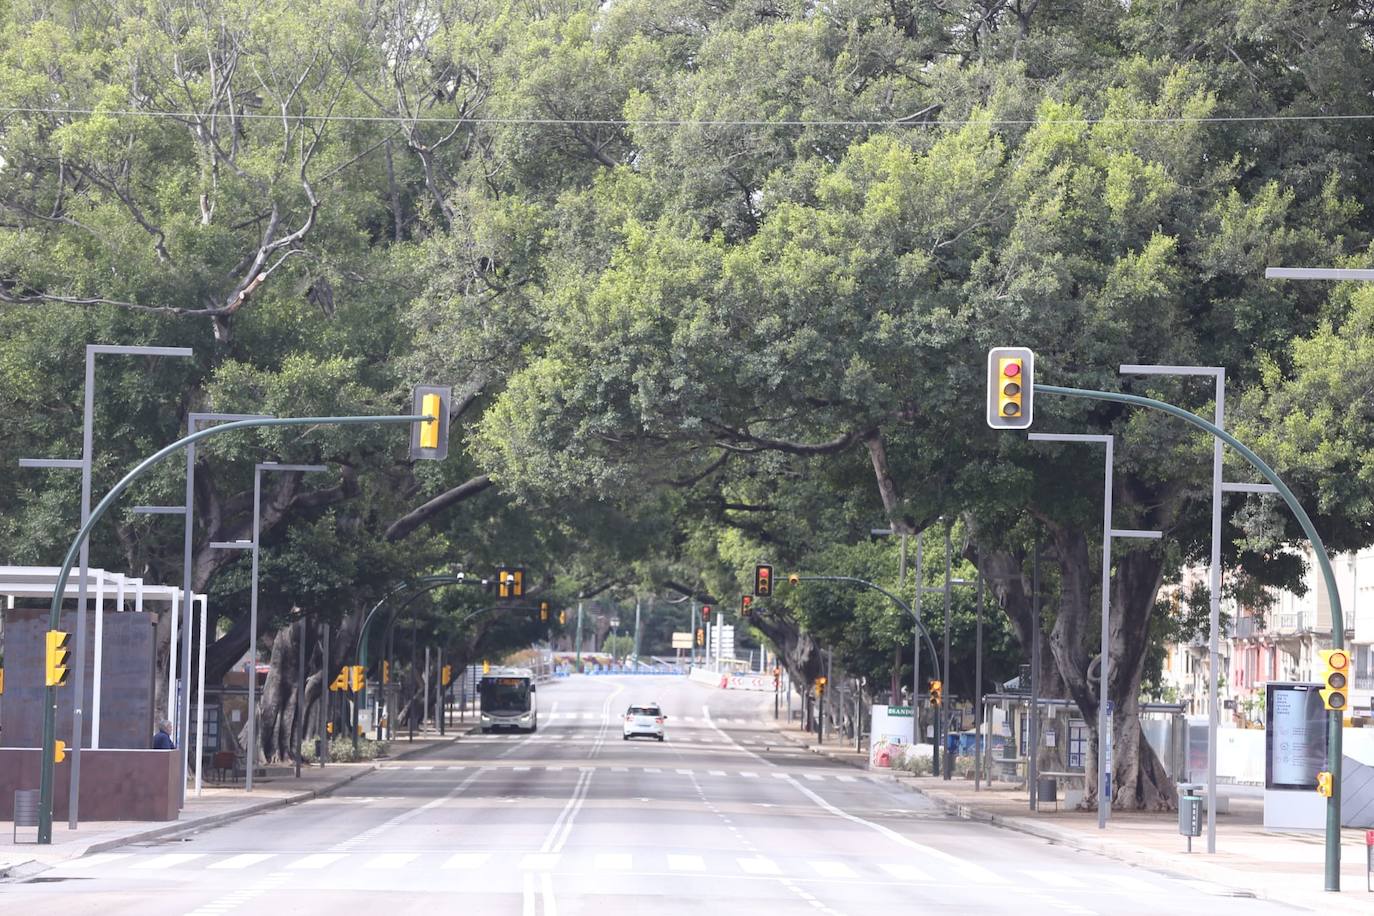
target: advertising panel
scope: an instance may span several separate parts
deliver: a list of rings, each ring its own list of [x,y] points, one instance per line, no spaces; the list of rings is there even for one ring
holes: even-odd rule
[[[1320,684],[1270,683],[1266,685],[1266,789],[1316,790],[1316,773],[1325,769],[1327,760],[1327,715],[1319,692]]]
[[[872,710],[872,723],[870,741],[870,767],[889,768],[906,753],[907,746],[913,744],[914,722],[911,706],[873,705]]]

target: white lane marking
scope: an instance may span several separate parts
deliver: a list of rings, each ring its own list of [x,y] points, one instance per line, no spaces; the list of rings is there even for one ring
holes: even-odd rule
[[[99,853],[64,863],[61,867],[65,869],[80,869],[93,868],[126,858],[132,855],[131,853]]]
[[[686,871],[701,872],[705,870],[705,864],[702,856],[687,854],[667,854],[668,868],[673,871]]]
[[[659,768],[645,767],[642,772],[649,773],[660,773],[663,771]]]
[[[931,880],[930,876],[920,869],[912,865],[904,863],[883,864],[879,867],[898,880],[917,882],[927,882]]]
[[[529,853],[522,857],[520,867],[525,870],[548,870],[556,867],[560,858],[558,854],[542,853]]]
[[[445,795],[434,799],[422,806],[405,810],[388,820],[337,844],[332,848],[336,851],[345,852],[359,846],[366,846],[387,830],[438,806],[445,804],[460,794],[485,772],[486,767],[478,767],[473,773],[459,783]]]
[[[446,768],[449,772],[457,771],[461,771],[465,767],[457,765],[451,765]]]
[[[364,867],[370,869],[397,869],[402,868],[419,857],[418,853],[387,852],[379,854],[367,861]]]
[[[534,880],[533,875],[527,872],[523,875],[522,898],[522,916],[536,916],[536,906],[534,890]]]
[[[1058,873],[1047,867],[1043,869],[1024,869],[1020,871],[1032,881],[1059,888],[1081,888],[1085,887],[1083,882],[1071,876]]]
[[[858,875],[846,864],[833,861],[812,861],[808,863],[821,877],[841,879],[854,878]]]
[[[851,783],[856,781],[855,777],[841,774],[836,776],[837,779],[842,782],[847,782]]]
[[[490,853],[482,852],[459,852],[449,857],[440,867],[445,870],[470,870],[480,868],[490,859]]]
[[[623,773],[628,772],[628,767],[620,766],[614,766],[611,768],[612,772],[616,772]]]
[[[675,772],[680,775],[691,775],[693,771],[691,769],[687,769],[679,768]]]
[[[633,868],[632,855],[625,853],[597,853],[594,858],[594,869],[601,870],[627,871]]]
[[[759,776],[758,772],[748,771],[741,771],[740,775],[745,778],[758,778]]]
[[[546,766],[545,770],[549,772],[559,772],[565,768],[561,766]]]
[[[786,780],[791,778],[789,774],[780,772],[772,774],[774,778]]]
[[[822,781],[823,777],[820,775],[812,773],[804,773],[805,778],[811,781]]]
[[[304,857],[286,866],[286,868],[293,870],[315,870],[324,868],[346,857],[344,853],[316,853]]]
[[[129,867],[142,870],[156,870],[167,869],[205,857],[205,853],[167,853],[150,858],[144,859]]]
[[[209,869],[242,869],[262,862],[272,858],[274,854],[268,853],[250,853],[237,855],[209,865]]]
[[[1005,884],[1009,879],[990,870],[931,846],[918,843],[884,826],[853,815],[833,805],[805,786],[793,779],[791,784],[823,809],[841,818],[867,827],[881,834],[894,842],[921,853],[925,862],[937,860],[962,872],[968,879],[988,884]]]
[[[552,877],[550,873],[544,872],[541,876],[541,882],[544,907],[544,916],[557,916],[557,907],[552,882]]]
[[[772,860],[759,856],[749,858],[738,858],[737,861],[741,869],[751,874],[770,875],[780,874],[780,869]]]
[[[759,761],[766,766],[772,766],[772,764],[756,753],[744,747],[737,742],[719,727],[711,718],[710,711],[708,706],[703,705],[702,709],[703,715],[703,722],[709,727],[715,731],[730,744],[740,751]]]
[[[516,766],[512,769],[517,772],[527,772],[531,770],[531,766]]]
[[[710,770],[708,775],[715,776],[724,776],[726,775],[725,771],[719,770]]]

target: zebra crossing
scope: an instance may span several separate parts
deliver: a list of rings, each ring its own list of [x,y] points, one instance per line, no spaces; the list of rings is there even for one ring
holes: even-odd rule
[[[764,719],[737,717],[712,717],[709,721],[702,717],[687,715],[683,716],[668,716],[669,724],[700,724],[708,727],[712,722],[720,726],[725,724],[758,728],[771,728]],[[623,717],[618,713],[611,713],[604,715],[600,712],[553,711],[540,713],[541,723],[557,721],[564,722],[584,721],[591,722],[619,722]]]
[[[489,763],[481,766],[469,765],[452,765],[394,766],[389,769],[407,769],[413,772],[473,773],[480,768],[490,773],[506,771],[524,773],[554,773],[573,772],[583,769],[603,769],[617,774],[640,773],[654,775],[670,775],[692,777],[702,780],[743,778],[756,780],[765,774],[755,770],[728,771],[719,769],[671,768],[647,766],[612,765],[572,767],[562,764],[539,765],[527,764],[495,766]],[[860,782],[887,783],[891,778],[878,774],[801,770],[794,772],[784,770],[765,771],[775,779],[795,779],[813,782],[856,783]]]
[[[502,871],[513,876],[530,872],[569,877],[618,874],[659,877],[779,878],[826,883],[852,882],[944,886],[975,882],[979,885],[1120,893],[1135,896],[1176,893],[1163,876],[1129,874],[1127,870],[1067,872],[1054,868],[1011,867],[992,870],[971,862],[942,860],[936,868],[930,864],[851,858],[782,857],[696,849],[664,851],[583,850],[559,853],[528,853],[517,850],[409,851],[300,853],[98,853],[57,866],[62,872],[93,872],[111,867],[129,874],[183,872],[202,869],[225,872],[267,869],[290,873],[373,874],[420,868],[426,873],[480,874],[486,883]]]

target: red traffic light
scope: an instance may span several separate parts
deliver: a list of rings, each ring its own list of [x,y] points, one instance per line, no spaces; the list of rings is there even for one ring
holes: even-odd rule
[[[1017,362],[1008,362],[1003,371],[1007,377],[1015,377],[1019,375],[1021,371],[1021,365]]]

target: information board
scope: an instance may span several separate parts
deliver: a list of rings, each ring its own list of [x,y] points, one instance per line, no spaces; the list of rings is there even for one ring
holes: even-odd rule
[[[1266,687],[1266,789],[1316,790],[1316,773],[1325,769],[1327,761],[1327,715],[1319,692],[1320,684],[1292,683],[1268,683]]]
[[[914,721],[911,706],[874,705],[871,710],[870,767],[888,768],[906,752],[907,746],[913,743]]]

